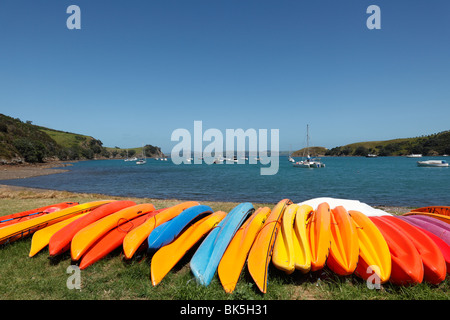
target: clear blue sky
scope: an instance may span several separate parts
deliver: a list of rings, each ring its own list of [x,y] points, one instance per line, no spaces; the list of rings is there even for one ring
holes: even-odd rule
[[[67,0],[0,0],[0,113],[56,129],[90,135],[102,140],[105,146],[134,147],[147,143],[160,146],[167,154],[176,143],[170,141],[172,131],[178,128],[193,129],[193,120],[203,120],[203,128],[234,129],[280,129],[280,150],[304,148],[306,124],[310,124],[311,144],[330,148],[354,142],[418,136],[450,129],[450,0],[424,0],[339,0],[322,1],[280,0],[138,0],[131,1]],[[368,30],[366,8],[373,3],[381,8],[381,30]],[[68,30],[66,9],[73,3],[81,8],[81,30]]]

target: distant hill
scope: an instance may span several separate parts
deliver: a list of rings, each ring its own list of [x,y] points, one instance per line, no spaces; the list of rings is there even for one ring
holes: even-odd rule
[[[73,133],[60,131],[34,125],[29,121],[23,122],[19,119],[0,114],[0,163],[20,163],[25,162],[29,163],[44,162],[54,160],[72,160],[95,159],[126,158],[127,150],[116,147],[114,148],[103,147],[103,143],[99,140],[89,136]],[[160,148],[150,145],[144,146],[146,157],[162,157],[163,155]],[[140,156],[142,153],[142,147],[128,149],[128,156]]]
[[[333,148],[328,150],[325,155],[332,156],[365,156],[368,154],[375,154],[381,156],[402,156],[410,154],[421,154],[425,156],[434,156],[446,154],[450,154],[450,131],[444,131],[442,132],[420,137],[396,139],[383,141],[379,141],[359,142]]]
[[[315,146],[317,147],[309,147],[309,155],[313,157],[325,155],[328,150],[328,149],[323,147],[319,147]],[[304,148],[293,152],[291,156],[294,157],[300,157],[307,156],[306,152],[306,148]]]

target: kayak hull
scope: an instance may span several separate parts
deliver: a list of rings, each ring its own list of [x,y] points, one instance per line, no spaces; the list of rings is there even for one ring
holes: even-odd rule
[[[359,254],[359,258],[357,266],[355,270],[356,275],[367,281],[372,280],[381,284],[386,283],[390,278],[392,268],[391,255],[387,242],[380,231],[368,216],[358,211],[350,210],[349,213],[356,228],[358,236]]]
[[[220,221],[226,216],[226,213],[222,211],[218,211],[203,218],[195,223],[182,233],[180,235],[176,240],[158,250],[153,256],[151,262],[151,281],[154,286],[158,285],[169,272],[193,246],[214,228],[215,228]]]
[[[196,251],[190,262],[190,268],[198,283],[205,286],[209,285],[218,267],[221,258],[234,235],[249,215],[253,213],[254,209],[253,205],[250,203],[241,203],[231,210],[215,229],[211,231]]]
[[[123,241],[123,247],[124,255],[126,259],[131,259],[133,256],[143,244],[148,245],[145,241],[153,230],[160,225],[174,218],[184,210],[200,203],[193,201],[188,201],[168,208],[159,214],[153,219],[149,219],[144,223],[136,228],[130,231],[125,237]]]
[[[371,219],[380,231],[388,244],[391,255],[392,265],[392,269],[390,278],[390,282],[397,285],[412,285],[422,283],[424,276],[424,270],[422,260],[416,248],[411,240],[402,231],[383,220],[379,217],[369,217]]]
[[[330,226],[331,234],[331,240],[330,253],[327,262],[327,266],[334,272],[339,275],[346,276],[354,273],[359,259],[359,249],[358,236],[356,227],[348,213],[344,207],[340,206],[331,210],[331,222]]]
[[[228,293],[232,293],[234,290],[238,281],[248,255],[257,235],[261,229],[271,211],[269,207],[267,207],[257,209],[247,221],[242,226],[236,233],[227,248],[218,266],[218,275],[224,289]]]
[[[51,236],[48,244],[49,246],[49,252],[50,256],[55,256],[60,254],[70,249],[70,243],[77,232],[90,224],[95,222],[100,219],[108,215],[130,206],[137,205],[134,201],[123,200],[119,201],[114,201],[110,203],[104,205],[93,210],[87,215],[68,224]]]
[[[258,234],[250,250],[248,258],[248,269],[253,279],[261,292],[266,293],[267,289],[268,269],[271,259],[273,251],[273,246],[279,230],[283,214],[288,205],[292,204],[292,201],[288,199],[283,199],[275,205]]]
[[[155,210],[155,207],[151,204],[145,203],[125,208],[119,211],[102,218],[84,228],[75,234],[71,242],[71,255],[73,261],[79,260],[84,253],[100,238],[110,230],[139,216],[146,214]]]

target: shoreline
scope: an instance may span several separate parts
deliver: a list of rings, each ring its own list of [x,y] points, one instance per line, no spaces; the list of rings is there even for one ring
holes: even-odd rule
[[[58,169],[61,167],[67,167],[72,166],[75,161],[57,161],[53,162],[42,163],[32,164],[5,164],[0,166],[0,180],[7,180],[22,179],[40,176],[68,172],[68,169]]]

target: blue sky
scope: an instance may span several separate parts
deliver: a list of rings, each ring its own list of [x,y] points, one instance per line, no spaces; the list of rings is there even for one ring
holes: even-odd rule
[[[102,140],[105,146],[134,147],[146,143],[160,146],[167,154],[176,143],[170,141],[171,133],[178,128],[193,130],[193,120],[203,120],[203,129],[280,129],[280,150],[297,149],[305,146],[306,125],[310,124],[311,144],[330,148],[354,142],[419,136],[450,129],[450,2],[446,0],[389,1],[379,0],[306,1],[294,0],[138,0],[130,1],[70,0],[47,1],[0,0],[0,113],[56,129],[90,135]],[[68,30],[66,9],[71,3],[81,7],[81,30]],[[367,7],[374,4],[381,8],[381,30],[370,30],[366,27]]]

